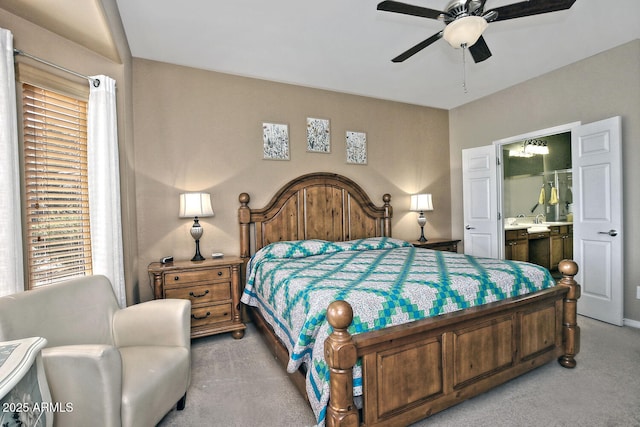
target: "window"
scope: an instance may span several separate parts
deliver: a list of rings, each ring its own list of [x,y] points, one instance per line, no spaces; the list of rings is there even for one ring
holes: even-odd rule
[[[92,273],[91,239],[90,235],[87,164],[87,100],[79,96],[72,96],[22,81],[23,157],[24,183],[26,264],[29,289]]]

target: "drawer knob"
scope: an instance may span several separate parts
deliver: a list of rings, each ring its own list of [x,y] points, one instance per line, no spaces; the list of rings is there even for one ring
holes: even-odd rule
[[[209,290],[204,290],[206,291],[202,294],[197,295],[192,292],[193,291],[189,292],[189,295],[194,298],[198,298],[206,296],[209,292]]]
[[[193,314],[191,316],[192,319],[196,320],[200,320],[205,319],[211,315],[210,311],[209,313],[208,311],[205,316],[199,317]]]
[[[179,280],[179,276],[175,276],[174,279],[174,281],[178,281]]]
[[[222,276],[223,272],[222,274],[222,271],[218,271],[217,275],[218,273],[218,276]]]

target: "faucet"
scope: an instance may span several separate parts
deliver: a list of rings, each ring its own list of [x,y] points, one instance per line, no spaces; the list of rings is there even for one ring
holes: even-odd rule
[[[534,220],[534,223],[537,224],[542,224],[540,223],[544,222],[545,218],[544,214],[540,213],[541,214],[537,214]],[[542,218],[542,222],[541,220]]]

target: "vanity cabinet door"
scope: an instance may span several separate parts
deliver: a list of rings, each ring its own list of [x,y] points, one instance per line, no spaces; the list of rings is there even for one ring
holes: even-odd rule
[[[505,258],[510,260],[525,261],[529,261],[529,248],[527,234],[526,230],[507,230],[505,233]]]
[[[563,236],[564,258],[569,259],[573,259],[573,226],[571,226],[573,225],[567,226],[567,231],[565,235]]]
[[[562,226],[554,226],[550,228],[550,256],[551,254],[550,270],[557,270],[559,262],[565,259],[573,259],[573,238],[572,231],[573,227],[570,225],[564,225]]]
[[[550,270],[557,270],[559,262],[565,258],[564,253],[564,239],[559,226],[555,226],[550,228]]]

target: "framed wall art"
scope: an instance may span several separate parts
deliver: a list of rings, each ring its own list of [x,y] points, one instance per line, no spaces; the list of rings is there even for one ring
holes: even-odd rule
[[[367,147],[366,132],[346,131],[346,155],[347,163],[354,164],[367,164]]]
[[[289,160],[289,143],[288,126],[287,124],[263,123],[263,151],[264,159],[277,160]]]
[[[307,152],[330,153],[330,121],[326,119],[312,118],[307,118]]]

